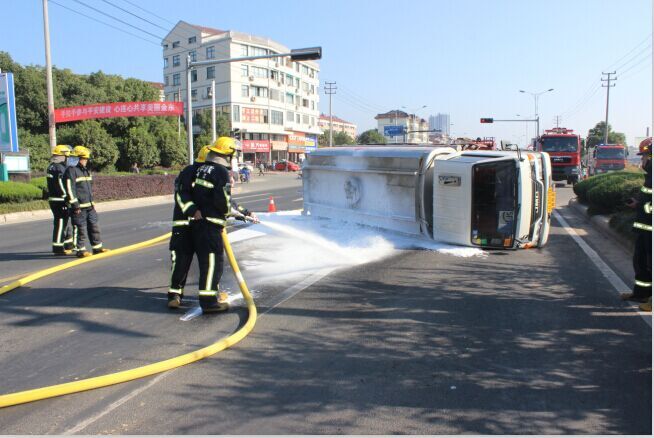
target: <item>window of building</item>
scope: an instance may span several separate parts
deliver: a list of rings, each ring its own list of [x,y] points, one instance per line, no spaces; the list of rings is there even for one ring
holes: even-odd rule
[[[192,101],[197,101],[197,89],[192,89],[191,91],[191,95]]]
[[[293,86],[293,77],[291,75],[287,74],[286,77],[286,81],[287,85],[292,86]]]
[[[279,81],[279,72],[275,70],[270,70],[270,78],[275,81]]]
[[[265,109],[244,107],[242,110],[242,123],[268,123],[268,110]],[[253,139],[263,139],[261,138],[250,138]]]
[[[192,63],[193,62],[197,61],[197,54],[195,50],[189,52]]]
[[[273,89],[271,87],[270,92],[270,99],[278,101],[282,100],[281,99],[279,90]]]
[[[253,86],[252,88],[252,92],[253,96],[260,97],[268,97],[268,89],[267,87],[263,87]]]
[[[286,93],[286,102],[292,104],[294,104],[294,94],[290,93]]]
[[[247,85],[242,85],[241,88],[241,97],[249,97],[249,86]]]
[[[295,88],[300,88],[300,79],[298,78],[294,78],[295,82]]]
[[[174,74],[173,75],[173,86],[179,86],[180,84],[180,74],[178,73]]]
[[[315,110],[315,104],[313,100],[311,100],[310,103],[311,110]]]
[[[168,68],[169,62],[168,64],[168,59],[167,57],[162,60],[164,60],[164,64],[163,66],[164,68]]]
[[[306,82],[302,81],[302,88],[305,93],[308,93],[309,91],[309,84]]]
[[[208,87],[206,87],[206,95],[205,93],[206,98],[210,99],[212,96],[212,87],[210,86]]]
[[[267,78],[268,76],[268,69],[259,67],[252,66],[250,69],[250,74],[255,77],[258,78]]]
[[[247,77],[249,73],[249,70],[248,65],[244,64],[241,64],[241,77]]]
[[[239,105],[235,105],[234,104],[232,113],[233,117],[233,121],[236,122],[240,122],[240,107]]]
[[[296,113],[296,123],[299,124],[301,123],[301,115]]]
[[[268,50],[264,48],[262,48],[250,46],[249,49],[250,54],[246,56],[261,56],[266,55],[268,54]]]
[[[164,77],[164,85],[167,86],[169,85],[169,77],[170,76],[166,75]]]
[[[194,35],[193,37],[189,37],[188,40],[188,44],[192,44],[196,43],[196,38]]]
[[[278,125],[283,125],[283,112],[274,110],[271,110],[271,124]]]
[[[295,117],[294,118],[294,113],[291,111],[287,111],[286,116],[287,121],[291,122],[291,123],[293,122]]]
[[[285,84],[285,75],[282,73],[279,74],[279,79],[281,83],[281,84]]]
[[[206,57],[207,59],[211,59],[215,58],[215,46],[210,46],[206,48]]]
[[[175,49],[173,48],[178,48],[180,44],[180,42],[178,41],[176,41],[172,43],[172,48]]]
[[[303,124],[309,125],[307,124],[309,124],[309,120],[310,120],[308,115],[304,115],[303,114],[302,119]]]
[[[309,75],[309,70],[308,66],[304,65],[302,65],[302,73],[305,75]]]
[[[310,92],[311,94],[315,94],[315,89],[314,85],[311,85],[310,88]]]
[[[311,125],[314,126],[315,126],[315,117],[311,117]]]
[[[209,79],[215,79],[215,66],[208,66],[206,72],[206,78]]]
[[[180,55],[174,55],[172,58],[173,63],[173,67],[180,66]]]
[[[191,70],[191,82],[196,82],[197,80],[197,70]]]
[[[166,50],[168,49],[169,45],[167,44],[163,44],[163,49]]]
[[[246,45],[241,45],[241,56],[248,56],[248,46]]]
[[[294,62],[294,66],[297,73],[298,72],[299,74],[300,70],[300,64],[296,62]]]
[[[302,99],[302,106],[306,108],[310,107],[309,106],[309,100],[307,99]]]

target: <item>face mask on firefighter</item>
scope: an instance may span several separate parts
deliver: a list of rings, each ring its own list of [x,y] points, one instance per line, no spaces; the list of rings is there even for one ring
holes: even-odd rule
[[[75,166],[77,165],[79,161],[79,157],[74,157],[70,156],[72,157],[67,157],[67,165],[70,166]]]

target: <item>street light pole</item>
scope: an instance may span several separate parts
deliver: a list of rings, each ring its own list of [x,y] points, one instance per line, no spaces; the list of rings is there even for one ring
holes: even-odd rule
[[[212,80],[211,90],[212,96],[212,143],[216,141],[217,134],[216,131],[216,107],[215,86],[215,80],[216,79]]]
[[[194,160],[193,139],[192,111],[192,105],[191,98],[192,100],[191,85],[191,59],[190,54],[187,57],[187,97],[187,109],[186,126],[187,130],[188,152],[188,160],[189,164],[193,164]]]
[[[48,110],[48,119],[49,139],[51,150],[56,146],[56,129],[54,109],[53,84],[52,75],[52,69],[50,43],[49,23],[48,12],[48,0],[43,0],[43,10],[44,32],[46,67],[47,106]]]
[[[550,92],[554,90],[555,89],[551,88],[550,89],[535,93],[526,91],[524,90],[519,90],[519,92],[532,95],[534,97],[535,113],[534,119],[536,120],[536,134],[535,136],[537,139],[540,133],[539,121],[538,104],[538,100],[539,96],[548,92]]]

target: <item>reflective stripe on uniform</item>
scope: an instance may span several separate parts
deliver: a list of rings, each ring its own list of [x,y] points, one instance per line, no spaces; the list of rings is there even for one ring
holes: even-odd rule
[[[61,242],[62,238],[63,226],[63,219],[61,218],[58,219],[57,234],[56,243],[61,243],[61,244],[63,247],[63,243]]]
[[[84,208],[91,207],[93,206],[93,202],[87,202],[89,203],[84,203],[79,205],[79,208]]]
[[[71,237],[65,240],[64,241],[63,243],[71,243],[73,242],[73,238]]]
[[[169,288],[168,292],[170,293],[174,293],[181,294],[183,293],[183,290],[181,289],[177,289]]]
[[[216,297],[217,295],[217,291],[205,290],[201,290],[198,292],[199,296],[205,296]]]
[[[173,227],[178,226],[188,226],[189,224],[189,220],[176,220],[174,221],[173,222]]]
[[[227,221],[222,219],[210,217],[206,217],[205,219],[210,222],[221,226],[225,226],[227,225]]]
[[[77,198],[74,197],[74,194],[72,188],[71,181],[72,180],[68,179],[66,181],[68,192],[68,196],[70,199],[69,203],[73,204],[77,202],[78,201]]]
[[[173,279],[173,275],[175,270],[176,260],[176,252],[175,250],[171,250],[171,272],[170,283],[172,286]]]
[[[61,190],[62,195],[64,195],[65,197],[66,191],[64,187],[63,182],[61,178],[58,178],[58,183]]]
[[[213,278],[215,265],[215,253],[209,253],[209,264],[206,281],[205,284],[205,290],[210,290]]]
[[[78,239],[78,227],[74,225],[73,226],[73,246],[76,250],[77,249]]]
[[[54,176],[53,175],[48,173],[46,176],[48,178],[54,178]]]
[[[195,180],[195,183],[204,187],[209,188],[214,188],[214,184],[208,181],[201,179],[200,180],[199,178]]]
[[[652,209],[651,202],[647,202],[644,206],[644,209],[645,213],[650,214],[652,214]]]
[[[92,249],[98,249],[102,248],[103,244],[101,242],[100,244],[94,245],[93,244]]]
[[[75,179],[76,182],[83,181],[92,181],[92,176],[87,176],[89,177],[79,177]]]
[[[652,283],[650,282],[645,282],[637,280],[635,280],[635,284],[636,286],[645,287],[651,287],[652,285]]]
[[[50,197],[49,196],[48,201],[65,201],[65,198],[59,197]]]
[[[647,231],[652,231],[652,226],[650,225],[637,222],[634,222],[633,227],[639,229],[641,229]]]
[[[194,205],[193,201],[190,201],[186,203],[183,203],[180,195],[177,192],[176,196],[176,200],[181,210],[185,213],[190,207],[190,206]]]
[[[62,243],[53,242],[52,245],[54,247],[62,247],[65,245]]]
[[[641,192],[645,193],[646,194],[652,194],[652,189],[644,186],[641,187]]]
[[[227,212],[229,212],[231,207],[231,200],[230,198],[231,188],[230,184],[226,184],[223,190],[225,196],[226,202],[226,208]]]

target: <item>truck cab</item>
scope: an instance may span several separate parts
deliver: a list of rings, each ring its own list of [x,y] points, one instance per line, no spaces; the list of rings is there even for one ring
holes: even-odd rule
[[[557,127],[546,131],[538,139],[536,143],[536,150],[540,152],[547,152],[550,157],[554,181],[560,181],[564,180],[569,184],[575,184],[580,178],[582,174],[581,163],[581,141],[579,135],[575,134],[571,129]]]
[[[590,163],[590,175],[596,175],[613,171],[625,170],[627,160],[627,151],[623,144],[600,144],[593,149],[592,156]]]

